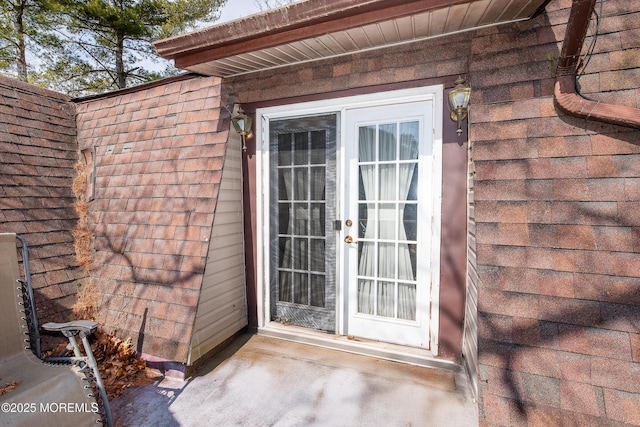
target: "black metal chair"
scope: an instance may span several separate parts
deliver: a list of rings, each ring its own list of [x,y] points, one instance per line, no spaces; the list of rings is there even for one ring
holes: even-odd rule
[[[73,357],[58,357],[42,359],[39,328],[30,276],[27,244],[23,238],[12,233],[0,233],[0,343],[0,386],[13,385],[17,387],[0,396],[0,426],[83,426],[101,423],[111,427],[112,421],[108,399],[88,339],[98,326],[96,322],[83,320],[65,323],[49,323],[42,325],[44,330],[59,332],[68,338],[74,353]],[[21,244],[25,279],[21,280],[17,256],[16,238]],[[76,340],[79,335],[86,353],[82,354]]]

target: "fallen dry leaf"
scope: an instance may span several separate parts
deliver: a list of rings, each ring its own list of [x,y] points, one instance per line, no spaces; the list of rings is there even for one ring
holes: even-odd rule
[[[113,333],[108,334],[100,328],[90,337],[91,347],[110,401],[122,394],[129,388],[150,384],[159,378],[146,368],[146,361],[138,357],[132,346],[130,338],[122,340]],[[45,357],[62,355],[66,350],[66,345],[60,345],[53,351],[42,354]],[[82,344],[79,343],[82,351]]]
[[[91,344],[109,399],[111,400],[125,392],[129,387],[136,387],[152,383],[158,378],[150,373],[151,371],[146,368],[146,362],[142,359],[138,358],[136,352],[132,347],[131,338],[123,340],[118,337],[113,333],[107,334],[99,328],[93,336],[93,340]]]
[[[21,383],[21,381],[13,381],[0,386],[0,396],[4,395],[4,394],[8,393],[18,387]]]

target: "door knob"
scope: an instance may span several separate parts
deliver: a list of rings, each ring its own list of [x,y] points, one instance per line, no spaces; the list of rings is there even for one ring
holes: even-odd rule
[[[356,244],[357,242],[353,240],[353,237],[349,235],[344,238],[344,242],[350,244]]]

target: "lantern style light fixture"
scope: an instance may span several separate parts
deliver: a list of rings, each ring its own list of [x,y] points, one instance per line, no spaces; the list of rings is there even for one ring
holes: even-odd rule
[[[468,115],[468,109],[471,89],[464,86],[465,80],[461,76],[455,81],[456,85],[449,93],[449,103],[451,108],[451,112],[450,116],[453,121],[457,123],[457,133],[459,137],[462,133],[461,125],[463,120],[467,119]]]
[[[243,151],[246,151],[246,139],[249,138],[249,139],[253,137],[253,132],[251,129],[252,123],[252,119],[244,113],[242,109],[239,107],[237,114],[231,118],[232,123],[234,128],[237,133],[241,135],[242,139],[243,147]]]

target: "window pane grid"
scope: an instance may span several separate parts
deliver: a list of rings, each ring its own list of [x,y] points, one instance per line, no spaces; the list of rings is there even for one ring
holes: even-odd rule
[[[417,151],[419,122],[397,122],[361,127],[359,131],[359,176],[358,227],[359,253],[358,290],[358,313],[405,320],[415,320],[416,258],[417,236],[417,199],[416,195],[418,162]]]
[[[278,275],[280,282],[278,300],[295,304],[325,307],[325,281],[324,250],[326,244],[325,227],[326,200],[325,195],[326,159],[324,143],[325,131],[312,131],[279,135],[279,150],[289,150],[290,154],[279,152],[277,169],[279,179],[279,225],[277,235],[281,246],[278,270]]]

